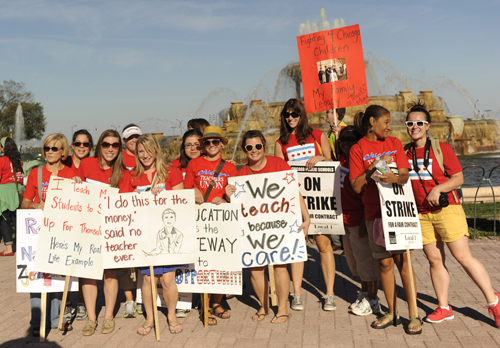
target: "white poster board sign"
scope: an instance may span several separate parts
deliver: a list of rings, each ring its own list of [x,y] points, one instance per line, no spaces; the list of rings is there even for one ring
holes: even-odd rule
[[[43,211],[30,209],[17,209],[16,236],[17,249],[16,258],[17,267],[16,276],[17,292],[22,293],[63,292],[65,283],[65,277],[41,272],[34,271],[34,260],[37,253],[37,246],[39,237],[40,227],[43,220]],[[78,291],[78,282],[76,278],[70,278],[69,291]]]
[[[110,195],[103,201],[102,228],[102,240],[104,269],[150,266],[174,265],[194,263],[197,258],[196,249],[196,223],[194,218],[195,210],[195,203],[194,190],[163,190],[156,196],[149,192],[116,194]]]
[[[340,162],[319,162],[311,169],[307,169],[306,164],[307,161],[291,161],[287,163],[298,172],[299,187],[310,215],[311,223],[309,229],[308,234],[334,234],[341,235],[345,234],[342,211],[340,176],[341,178],[340,166]]]
[[[216,205],[209,203],[196,206],[197,252],[197,261],[188,268],[183,268],[176,270],[176,282],[180,292],[202,293],[231,294],[241,295],[243,282],[241,262],[241,242],[240,238],[242,226],[240,214],[241,205],[234,203]]]
[[[119,191],[118,189],[104,186],[86,183],[79,184],[71,180],[52,176],[49,183],[43,215],[43,222],[40,233],[37,258],[35,260],[35,270],[45,272],[94,279],[102,279],[103,271],[101,236],[101,200],[108,194]]]
[[[229,178],[229,183],[236,186],[236,191],[231,197],[231,202],[240,204],[243,225],[241,229],[242,251],[242,264],[243,268],[264,266],[270,264],[284,264],[307,261],[307,254],[304,235],[299,229],[302,223],[297,175],[296,171],[286,171]]]
[[[381,212],[386,248],[389,251],[394,250],[423,249],[420,223],[417,208],[414,197],[411,183],[409,180],[406,184],[402,185],[377,182],[381,207]]]

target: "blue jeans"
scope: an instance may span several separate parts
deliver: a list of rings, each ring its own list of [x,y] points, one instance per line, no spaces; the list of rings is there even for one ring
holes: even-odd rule
[[[47,293],[47,309],[46,328],[57,328],[58,326],[60,307],[61,309],[62,292],[58,292],[56,293]],[[30,293],[31,315],[31,319],[30,324],[32,328],[40,327],[41,319],[41,293]]]

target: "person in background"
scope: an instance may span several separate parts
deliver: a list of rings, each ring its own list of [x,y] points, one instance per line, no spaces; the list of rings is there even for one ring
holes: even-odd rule
[[[193,118],[195,119],[190,119],[187,124],[187,128],[188,130],[195,129],[199,129],[203,134],[205,127],[211,126],[210,125],[210,124],[206,119],[202,118]]]
[[[138,138],[142,133],[141,129],[137,125],[133,124],[129,124],[124,127],[122,134],[122,140],[125,145],[125,149],[123,152],[123,163],[126,168],[130,171],[135,167],[135,160],[136,142]]]

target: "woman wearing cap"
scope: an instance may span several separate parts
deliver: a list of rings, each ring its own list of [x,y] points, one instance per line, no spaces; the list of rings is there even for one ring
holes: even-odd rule
[[[224,161],[221,153],[223,143],[225,146],[229,140],[222,135],[221,127],[213,126],[209,126],[204,129],[203,137],[199,139],[202,144],[206,155],[191,160],[188,164],[184,184],[184,188],[195,188],[195,199],[197,204],[201,204],[205,202],[210,202],[214,204],[220,204],[226,202],[224,198],[225,192],[225,188],[228,183],[228,178],[237,175],[237,170],[234,164]],[[218,294],[214,294],[212,311],[214,315],[222,319],[228,319],[230,316],[230,312],[224,309],[220,304],[223,295]],[[210,317],[208,325],[216,325],[216,318]]]
[[[119,182],[123,177],[125,170],[123,167],[122,143],[119,133],[115,130],[108,129],[102,133],[96,145],[94,157],[84,158],[81,162],[78,171],[78,181],[85,181],[91,183],[103,184],[107,186],[115,187],[119,187]],[[104,274],[105,311],[102,331],[103,335],[114,331],[114,316],[113,312],[117,297],[118,291],[118,280],[115,269],[105,269]],[[82,334],[85,336],[93,335],[97,326],[96,308],[97,294],[98,293],[96,280],[80,278],[80,280],[83,284],[82,288],[88,315],[88,320],[83,329]]]
[[[125,149],[123,152],[123,164],[129,171],[133,169],[136,165],[135,158],[136,144],[137,140],[142,133],[141,129],[137,125],[133,124],[129,124],[124,127],[122,134],[122,138],[125,145]]]
[[[0,159],[0,210],[1,214],[0,221],[0,228],[2,237],[7,250],[0,253],[0,256],[13,256],[13,231],[11,227],[12,222],[15,222],[15,212],[19,206],[19,198],[17,186],[22,184],[22,175],[23,171],[21,158],[17,146],[12,138],[8,137],[3,137],[0,142],[0,151],[5,154]]]
[[[64,164],[72,169],[76,172],[78,170],[80,163],[82,159],[88,157],[93,148],[93,140],[91,135],[86,129],[82,129],[77,131],[73,135],[72,144],[71,146],[73,150],[73,155],[68,157],[64,160]]]

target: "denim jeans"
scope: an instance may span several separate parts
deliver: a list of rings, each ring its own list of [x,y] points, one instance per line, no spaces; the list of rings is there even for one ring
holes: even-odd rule
[[[47,309],[46,328],[57,328],[58,326],[60,307],[61,309],[62,292],[58,292],[56,293],[47,293]],[[31,319],[30,324],[32,328],[36,327],[40,327],[41,319],[41,293],[30,293],[31,313]]]

